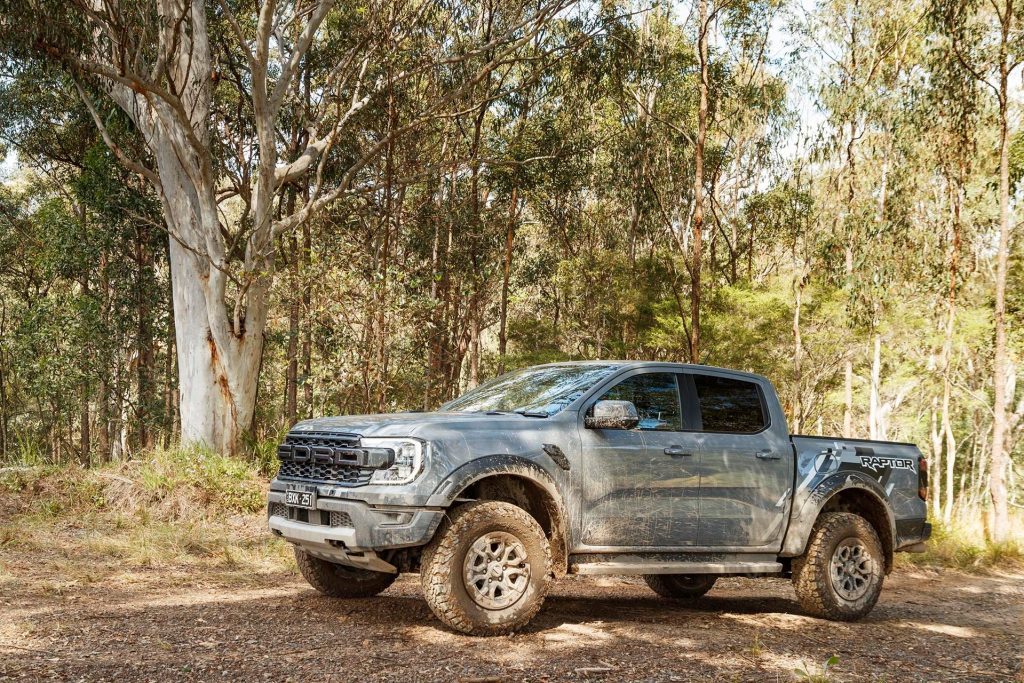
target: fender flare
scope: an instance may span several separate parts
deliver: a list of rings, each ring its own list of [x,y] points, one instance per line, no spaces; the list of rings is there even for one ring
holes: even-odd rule
[[[475,482],[490,476],[503,475],[517,476],[527,479],[540,486],[561,506],[563,501],[554,478],[547,470],[534,459],[526,455],[495,454],[475,459],[457,468],[441,481],[429,498],[428,505],[446,507],[455,501],[461,492]]]
[[[563,497],[553,475],[535,459],[527,455],[505,454],[495,454],[476,459],[457,468],[440,482],[428,500],[429,507],[449,508],[469,486],[489,477],[508,476],[524,479],[539,487],[550,499],[552,509],[548,510],[551,523],[552,558],[555,564],[556,573],[564,573],[567,562],[569,543],[569,530]]]
[[[884,513],[888,529],[879,530],[889,532],[880,534],[886,559],[887,568],[891,570],[896,536],[896,528],[894,516],[884,491],[876,481],[858,472],[841,471],[832,474],[816,485],[799,511],[794,511],[791,523],[786,535],[780,556],[785,557],[798,557],[804,553],[813,527],[822,511],[835,496],[843,492],[853,490],[864,492],[876,501]]]

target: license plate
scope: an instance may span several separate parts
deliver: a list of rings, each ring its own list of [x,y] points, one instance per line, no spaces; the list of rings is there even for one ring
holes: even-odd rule
[[[315,490],[287,489],[285,503],[289,506],[310,509],[315,509],[316,503],[316,494]]]

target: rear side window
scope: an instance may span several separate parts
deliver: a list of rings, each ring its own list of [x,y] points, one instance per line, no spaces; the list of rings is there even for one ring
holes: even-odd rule
[[[710,375],[694,374],[693,378],[700,407],[703,431],[738,433],[752,433],[760,431],[768,425],[759,389],[755,383],[724,377]]]

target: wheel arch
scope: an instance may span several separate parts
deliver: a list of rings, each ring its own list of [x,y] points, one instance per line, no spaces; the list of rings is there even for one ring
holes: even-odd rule
[[[535,518],[542,528],[550,544],[552,567],[558,576],[566,573],[568,555],[567,546],[568,537],[562,497],[552,476],[538,463],[524,457],[499,455],[480,459],[457,470],[448,480],[448,486],[442,485],[434,497],[442,496],[438,503],[447,507],[474,500],[496,500],[510,503],[522,508]]]
[[[895,520],[884,493],[876,481],[844,473],[825,480],[814,491],[790,526],[781,555],[785,557],[796,557],[804,553],[817,520],[825,512],[849,512],[863,517],[875,530],[883,547],[886,575],[893,569],[896,532]]]

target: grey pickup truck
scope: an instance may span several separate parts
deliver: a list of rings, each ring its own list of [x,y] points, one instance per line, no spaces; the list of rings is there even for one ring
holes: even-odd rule
[[[801,607],[813,616],[850,621],[866,615],[876,603],[896,550],[921,550],[931,531],[926,519],[927,475],[924,459],[914,444],[791,435],[773,385],[762,376],[705,366],[650,362],[593,361],[550,364],[511,372],[486,383],[431,412],[319,418],[297,423],[279,447],[280,468],[269,489],[268,520],[271,531],[293,544],[299,571],[317,591],[339,598],[371,597],[387,588],[401,572],[419,572],[427,603],[440,621],[461,632],[483,635],[505,634],[524,626],[539,610],[550,582],[559,575],[641,575],[654,592],[673,601],[695,600],[711,589],[719,576],[791,577]]]

